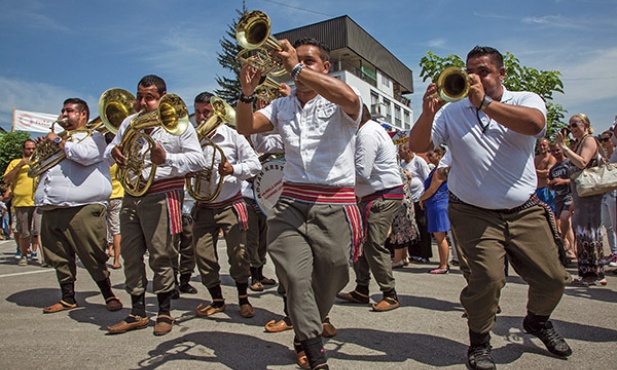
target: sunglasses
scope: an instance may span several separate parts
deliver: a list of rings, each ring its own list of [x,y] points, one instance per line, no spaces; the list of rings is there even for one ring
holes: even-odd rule
[[[575,128],[579,127],[579,123],[575,123],[577,122],[571,124],[570,123],[569,128],[573,129],[571,128]]]
[[[603,142],[609,142],[610,140],[610,138],[609,138],[603,137],[605,138],[600,138],[600,141]]]

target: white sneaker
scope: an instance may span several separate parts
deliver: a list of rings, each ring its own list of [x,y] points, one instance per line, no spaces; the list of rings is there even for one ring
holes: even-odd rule
[[[27,257],[24,257],[20,258],[19,263],[18,261],[18,266],[28,266],[28,261]]]
[[[611,259],[609,259],[609,261],[608,265],[611,267],[617,267],[617,255],[615,255],[613,254]]]

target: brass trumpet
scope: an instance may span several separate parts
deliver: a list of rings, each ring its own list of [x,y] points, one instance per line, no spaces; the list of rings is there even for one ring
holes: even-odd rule
[[[74,130],[67,130],[63,131],[58,135],[64,140],[73,141],[73,135],[77,133],[84,132],[88,133],[85,137],[79,140],[79,143],[91,136],[94,131],[97,131],[104,135],[108,132],[116,133],[121,124],[124,119],[134,112],[133,105],[135,98],[130,92],[122,89],[111,89],[104,92],[100,97],[98,106],[99,112],[99,116],[86,124],[85,126]],[[29,177],[34,178],[45,172],[66,158],[65,152],[57,145],[51,142],[44,140],[37,144],[36,150],[30,158],[30,170],[27,172]],[[67,119],[53,121],[50,132],[54,132],[54,127],[56,123],[64,123]]]
[[[262,77],[262,81],[255,89],[254,93],[257,98],[262,100],[266,102],[271,102],[278,98],[287,96],[279,90],[283,87],[279,83],[269,76]]]
[[[430,97],[437,97],[446,102],[455,102],[464,99],[468,94],[470,86],[470,78],[464,69],[455,66],[451,66],[444,69],[439,75],[436,83],[437,87],[437,92]]]
[[[146,113],[142,112],[132,119],[123,136],[120,145],[122,154],[126,160],[123,166],[119,166],[116,173],[116,177],[122,184],[126,193],[136,197],[144,195],[149,189],[153,182],[158,165],[151,163],[149,177],[144,179],[143,172],[148,166],[146,162],[146,156],[157,145],[154,141],[144,130],[160,126],[172,135],[182,135],[189,126],[188,110],[185,104],[179,96],[174,94],[166,94],[160,99],[157,110]]]
[[[199,140],[203,148],[210,146],[212,147],[212,155],[208,166],[198,172],[193,176],[187,176],[185,182],[187,191],[195,200],[205,202],[210,202],[217,198],[222,189],[224,176],[218,176],[218,183],[213,190],[213,185],[218,170],[216,161],[217,153],[219,154],[222,164],[227,160],[222,149],[215,143],[210,138],[217,128],[226,123],[235,128],[236,114],[234,109],[222,99],[214,96],[210,99],[213,110],[213,114],[206,120],[202,121],[196,129]],[[202,189],[202,182],[207,183],[207,189]]]
[[[237,54],[237,60],[243,63],[248,64],[257,69],[262,70],[262,75],[279,76],[284,75],[286,71],[280,58],[272,57],[271,51],[278,51],[282,50],[281,44],[275,38],[271,36],[271,23],[269,18],[264,12],[257,10],[246,12],[237,23],[235,36],[238,44],[244,49]]]

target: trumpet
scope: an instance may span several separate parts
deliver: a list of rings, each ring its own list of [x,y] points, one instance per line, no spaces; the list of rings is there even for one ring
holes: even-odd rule
[[[255,89],[254,93],[257,98],[269,103],[278,98],[284,97],[287,95],[281,91],[282,86],[279,83],[269,76],[264,76],[261,82]]]
[[[271,55],[271,51],[278,51],[282,50],[282,46],[275,38],[271,36],[271,23],[269,18],[263,11],[255,10],[246,13],[242,16],[237,25],[235,34],[238,45],[243,48],[237,55],[236,59],[242,63],[248,64],[257,69],[262,70],[262,75],[281,76],[286,73],[282,60]]]
[[[122,154],[126,159],[124,165],[117,168],[116,177],[122,184],[126,193],[136,197],[144,195],[149,189],[153,182],[155,176],[157,165],[152,163],[148,178],[144,178],[143,173],[147,166],[146,156],[156,145],[155,141],[147,134],[142,131],[160,126],[172,135],[182,135],[190,124],[187,106],[177,94],[166,94],[160,99],[157,110],[145,113],[141,112],[132,119],[122,138],[120,145]]]
[[[86,132],[86,136],[77,142],[81,142],[91,136],[94,131],[97,131],[104,135],[108,132],[116,133],[122,122],[128,116],[133,113],[133,102],[135,98],[130,92],[120,89],[111,89],[104,92],[100,97],[98,106],[99,112],[99,116],[89,122],[83,127],[73,130],[65,130],[59,133],[62,140],[73,141],[73,134],[80,133]],[[27,175],[32,178],[37,177],[59,163],[66,158],[65,152],[57,145],[51,142],[44,140],[37,144],[36,150],[30,158],[30,168]],[[68,122],[67,118],[54,121],[51,126],[51,132],[54,132],[54,127],[56,123],[62,124]]]
[[[439,75],[436,83],[437,87],[437,92],[430,97],[437,97],[446,102],[455,102],[464,99],[468,94],[470,86],[470,78],[464,69],[455,66],[451,66],[444,69]]]
[[[222,189],[224,176],[218,176],[218,183],[213,190],[213,186],[216,176],[216,164],[217,152],[219,155],[223,164],[226,160],[226,158],[222,148],[212,141],[210,138],[217,128],[226,123],[235,128],[236,114],[234,109],[222,99],[214,96],[209,100],[213,108],[213,113],[207,120],[201,121],[196,130],[200,142],[203,142],[202,148],[212,146],[212,154],[208,166],[191,176],[186,177],[185,184],[188,192],[195,200],[205,202],[210,202],[217,198]],[[202,189],[202,183],[207,183],[207,189]]]

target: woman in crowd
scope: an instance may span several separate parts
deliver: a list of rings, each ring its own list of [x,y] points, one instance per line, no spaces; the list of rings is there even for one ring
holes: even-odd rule
[[[607,232],[607,239],[611,253],[605,260],[607,264],[612,267],[617,267],[617,237],[615,228],[616,226],[616,198],[617,192],[613,190],[604,194],[601,211],[602,222]],[[614,149],[612,137],[613,137],[613,132],[609,130],[602,132],[600,139],[600,149],[605,158],[613,158]]]
[[[603,257],[603,230],[600,211],[603,195],[599,195],[584,197],[579,197],[576,190],[576,183],[572,181],[573,212],[572,223],[576,238],[576,244],[578,268],[578,277],[573,283],[581,286],[606,285],[607,281],[604,276]],[[563,151],[565,155],[571,162],[573,172],[598,165],[599,146],[597,140],[590,135],[593,131],[588,117],[582,112],[571,117],[569,121],[569,128],[577,143],[571,149],[566,145],[567,133],[564,129],[556,135],[556,141]]]

